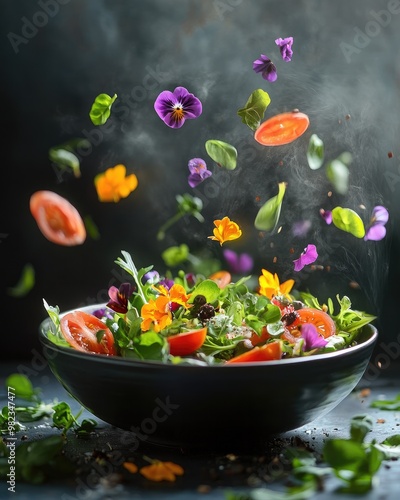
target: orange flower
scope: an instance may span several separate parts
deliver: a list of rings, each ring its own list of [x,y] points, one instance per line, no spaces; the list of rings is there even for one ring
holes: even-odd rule
[[[259,282],[260,288],[259,293],[271,299],[276,295],[281,295],[288,296],[295,282],[293,279],[288,280],[281,284],[278,277],[276,273],[274,275],[268,271],[262,268],[262,274],[259,278]]]
[[[131,462],[125,462],[122,464],[124,468],[126,468],[129,472],[133,474],[137,472],[138,470],[138,466],[135,464]]]
[[[184,474],[184,469],[179,465],[172,462],[163,462],[154,460],[152,464],[142,467],[139,472],[145,477],[149,480],[159,482],[165,480],[173,482],[176,480],[176,476],[180,476]]]
[[[215,227],[213,231],[213,236],[207,237],[213,240],[219,241],[221,246],[224,242],[234,240],[238,238],[243,234],[237,223],[233,222],[226,216],[221,220],[215,220],[214,223]]]
[[[98,197],[101,202],[117,202],[122,198],[126,198],[131,192],[135,190],[138,185],[137,175],[133,174],[126,176],[126,167],[120,163],[114,167],[109,168],[103,173],[98,174],[94,179],[94,183],[97,191]]]
[[[164,329],[172,323],[171,303],[175,303],[181,305],[186,309],[190,307],[188,303],[190,295],[187,295],[183,286],[175,283],[168,291],[164,286],[154,287],[161,295],[156,299],[152,299],[141,308],[141,316],[143,320],[141,324],[141,331],[148,331],[153,323],[154,331],[158,332]]]

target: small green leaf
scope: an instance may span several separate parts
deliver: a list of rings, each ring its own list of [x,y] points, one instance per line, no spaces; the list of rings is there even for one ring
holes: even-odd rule
[[[356,472],[365,459],[365,451],[362,444],[351,440],[343,439],[331,439],[325,443],[323,450],[323,456],[326,462],[337,471],[349,471]]]
[[[238,110],[237,113],[242,119],[242,122],[247,125],[254,131],[258,128],[264,116],[265,111],[269,105],[271,101],[270,97],[268,93],[261,89],[257,89],[251,94],[246,103],[244,107]]]
[[[361,443],[363,442],[366,435],[372,430],[373,424],[373,420],[371,416],[367,415],[360,415],[352,418],[351,422],[350,431],[350,435],[352,440]]]
[[[13,287],[8,288],[8,295],[15,297],[22,297],[26,296],[33,287],[35,283],[35,273],[34,269],[32,265],[28,263],[24,266],[19,280],[17,284]]]
[[[398,394],[394,399],[388,400],[376,400],[372,402],[371,401],[370,407],[390,411],[399,411],[400,409],[400,394]]]
[[[49,149],[49,159],[58,165],[62,168],[67,167],[71,168],[76,178],[81,176],[80,167],[80,162],[77,156],[72,152],[65,149],[58,147]]]
[[[111,113],[111,109],[112,105],[117,97],[117,93],[112,97],[107,94],[103,93],[97,96],[91,108],[89,115],[91,120],[94,125],[101,125],[105,124],[109,117]]]
[[[357,213],[351,209],[339,207],[335,207],[332,211],[332,221],[334,225],[338,228],[342,230],[350,233],[358,238],[363,238],[365,235],[365,229],[363,221]]]
[[[206,279],[198,284],[194,289],[190,296],[189,303],[193,303],[195,297],[199,295],[203,295],[206,299],[207,302],[212,304],[214,302],[218,299],[221,292],[221,290],[218,286],[216,282],[212,280]]]
[[[322,166],[324,159],[324,145],[323,141],[319,138],[317,134],[312,134],[310,138],[307,153],[307,159],[309,166],[312,170],[317,170]]]
[[[209,156],[220,166],[225,168],[229,170],[234,170],[237,165],[237,152],[236,148],[229,144],[225,142],[218,140],[208,140],[205,144],[205,148]]]
[[[270,231],[274,230],[278,222],[281,210],[282,201],[286,190],[286,182],[282,182],[278,184],[279,188],[278,194],[269,200],[262,206],[257,214],[254,224],[255,228],[262,231]]]
[[[349,185],[349,170],[347,165],[343,161],[339,159],[335,159],[328,164],[326,168],[326,174],[328,179],[332,184],[337,193],[343,195],[347,194]]]
[[[189,253],[189,248],[186,244],[182,244],[179,246],[174,246],[167,248],[161,255],[167,267],[174,267],[184,262],[188,259]]]
[[[26,376],[18,373],[15,373],[8,376],[5,382],[5,386],[11,388],[15,396],[27,400],[31,400],[36,399],[37,393],[34,389],[31,382]]]
[[[99,230],[97,226],[90,215],[88,215],[84,217],[84,222],[86,230],[90,237],[94,240],[99,240],[100,236]]]

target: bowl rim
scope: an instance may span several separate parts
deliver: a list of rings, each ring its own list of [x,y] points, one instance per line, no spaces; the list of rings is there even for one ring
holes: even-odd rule
[[[79,351],[71,347],[65,347],[54,343],[47,337],[46,325],[51,324],[51,319],[47,316],[39,325],[39,339],[43,346],[67,355],[74,357],[125,366],[139,365],[145,367],[160,368],[164,367],[169,370],[174,369],[230,369],[243,369],[251,367],[257,367],[295,365],[299,363],[308,363],[334,359],[338,357],[343,358],[353,355],[358,352],[373,346],[376,342],[378,337],[378,330],[371,322],[363,327],[371,330],[370,337],[361,343],[341,350],[324,353],[285,359],[231,364],[225,364],[207,365],[191,363],[174,364],[166,363],[155,360],[143,360],[118,356],[109,356],[105,354],[94,353]],[[107,303],[100,303],[73,308],[59,313],[60,318],[69,313],[77,311],[89,312],[106,307]]]

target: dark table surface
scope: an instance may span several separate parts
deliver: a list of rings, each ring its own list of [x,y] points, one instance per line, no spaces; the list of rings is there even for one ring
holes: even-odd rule
[[[350,420],[354,415],[367,414],[373,418],[374,426],[365,441],[376,439],[379,443],[389,436],[400,433],[400,411],[384,411],[370,407],[371,402],[379,398],[392,399],[400,393],[400,364],[392,362],[388,368],[373,376],[365,376],[351,394],[327,415],[301,428],[274,437],[257,450],[234,454],[213,452],[210,444],[210,453],[192,454],[182,450],[156,447],[143,444],[132,454],[129,450],[126,432],[111,426],[97,418],[97,428],[89,439],[78,439],[73,431],[69,431],[65,448],[67,456],[77,465],[72,474],[65,479],[48,481],[37,486],[17,481],[15,494],[7,492],[7,484],[0,484],[0,498],[15,498],[19,500],[50,499],[55,498],[64,500],[83,499],[139,498],[188,500],[196,498],[225,499],[227,492],[248,493],[254,488],[270,488],[283,490],[287,476],[280,461],[280,454],[288,445],[305,446],[319,456],[325,441],[330,438],[349,437]],[[131,474],[121,466],[121,461],[132,459],[140,465],[145,465],[140,459],[144,455],[164,461],[172,461],[182,466],[185,472],[172,483],[164,481],[158,483],[149,481],[139,474]],[[369,493],[362,495],[363,499],[387,499],[398,498],[400,471],[400,460],[384,460],[376,476],[377,482]],[[47,368],[42,368],[31,377],[32,385],[41,388],[41,400],[49,403],[55,400],[67,402],[75,413],[80,409],[79,404],[71,398]],[[59,434],[60,430],[51,425],[51,419],[47,418],[34,423],[26,423],[26,428],[17,433],[17,443],[36,440],[53,434]],[[0,401],[1,407],[7,404],[7,396],[4,390],[4,382],[7,375],[29,369],[29,362],[16,361],[2,364],[0,374]],[[358,497],[334,493],[339,483],[331,474],[325,478],[323,491],[312,495],[317,499],[337,498],[341,499]],[[99,457],[110,456],[111,451],[118,460],[102,461]],[[80,418],[96,418],[85,410]]]

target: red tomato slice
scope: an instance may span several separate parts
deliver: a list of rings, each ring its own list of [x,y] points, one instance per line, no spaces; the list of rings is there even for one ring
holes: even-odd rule
[[[296,336],[296,330],[298,330],[299,325],[306,323],[310,323],[314,325],[320,334],[325,338],[329,337],[335,334],[336,330],[336,326],[334,321],[328,314],[323,311],[317,309],[311,308],[303,308],[296,311],[298,314],[298,318],[292,323],[286,327],[290,334]]]
[[[207,327],[199,329],[181,333],[167,337],[170,349],[170,354],[174,356],[183,356],[188,355],[194,352],[202,346],[205,340],[207,333]]]
[[[231,275],[228,271],[222,270],[216,272],[209,276],[209,279],[215,281],[219,287],[220,288],[222,289],[226,287],[231,281],[232,280]]]
[[[77,209],[64,198],[53,192],[44,190],[35,192],[30,199],[30,210],[37,223],[40,230],[45,237],[50,241],[57,244],[67,246],[73,246],[82,244],[86,238],[86,230],[82,219]]]
[[[248,362],[255,362],[262,361],[277,360],[281,359],[282,355],[281,340],[276,340],[260,347],[256,347],[231,359],[226,362],[226,364]]]
[[[116,355],[116,350],[114,344],[114,338],[112,333],[108,327],[99,319],[93,315],[80,311],[74,311],[63,316],[60,321],[61,332],[65,339],[71,346],[80,351],[94,353],[110,355]],[[96,334],[100,331],[104,332],[99,343]]]
[[[261,334],[259,335],[255,332],[251,335],[250,341],[253,346],[257,346],[258,344],[265,343],[271,336],[268,332],[266,327],[265,325],[262,329]]]
[[[309,125],[309,119],[306,114],[299,112],[288,112],[276,115],[266,120],[259,126],[255,132],[254,137],[256,141],[265,146],[278,146],[290,143],[300,137],[307,129]]]

